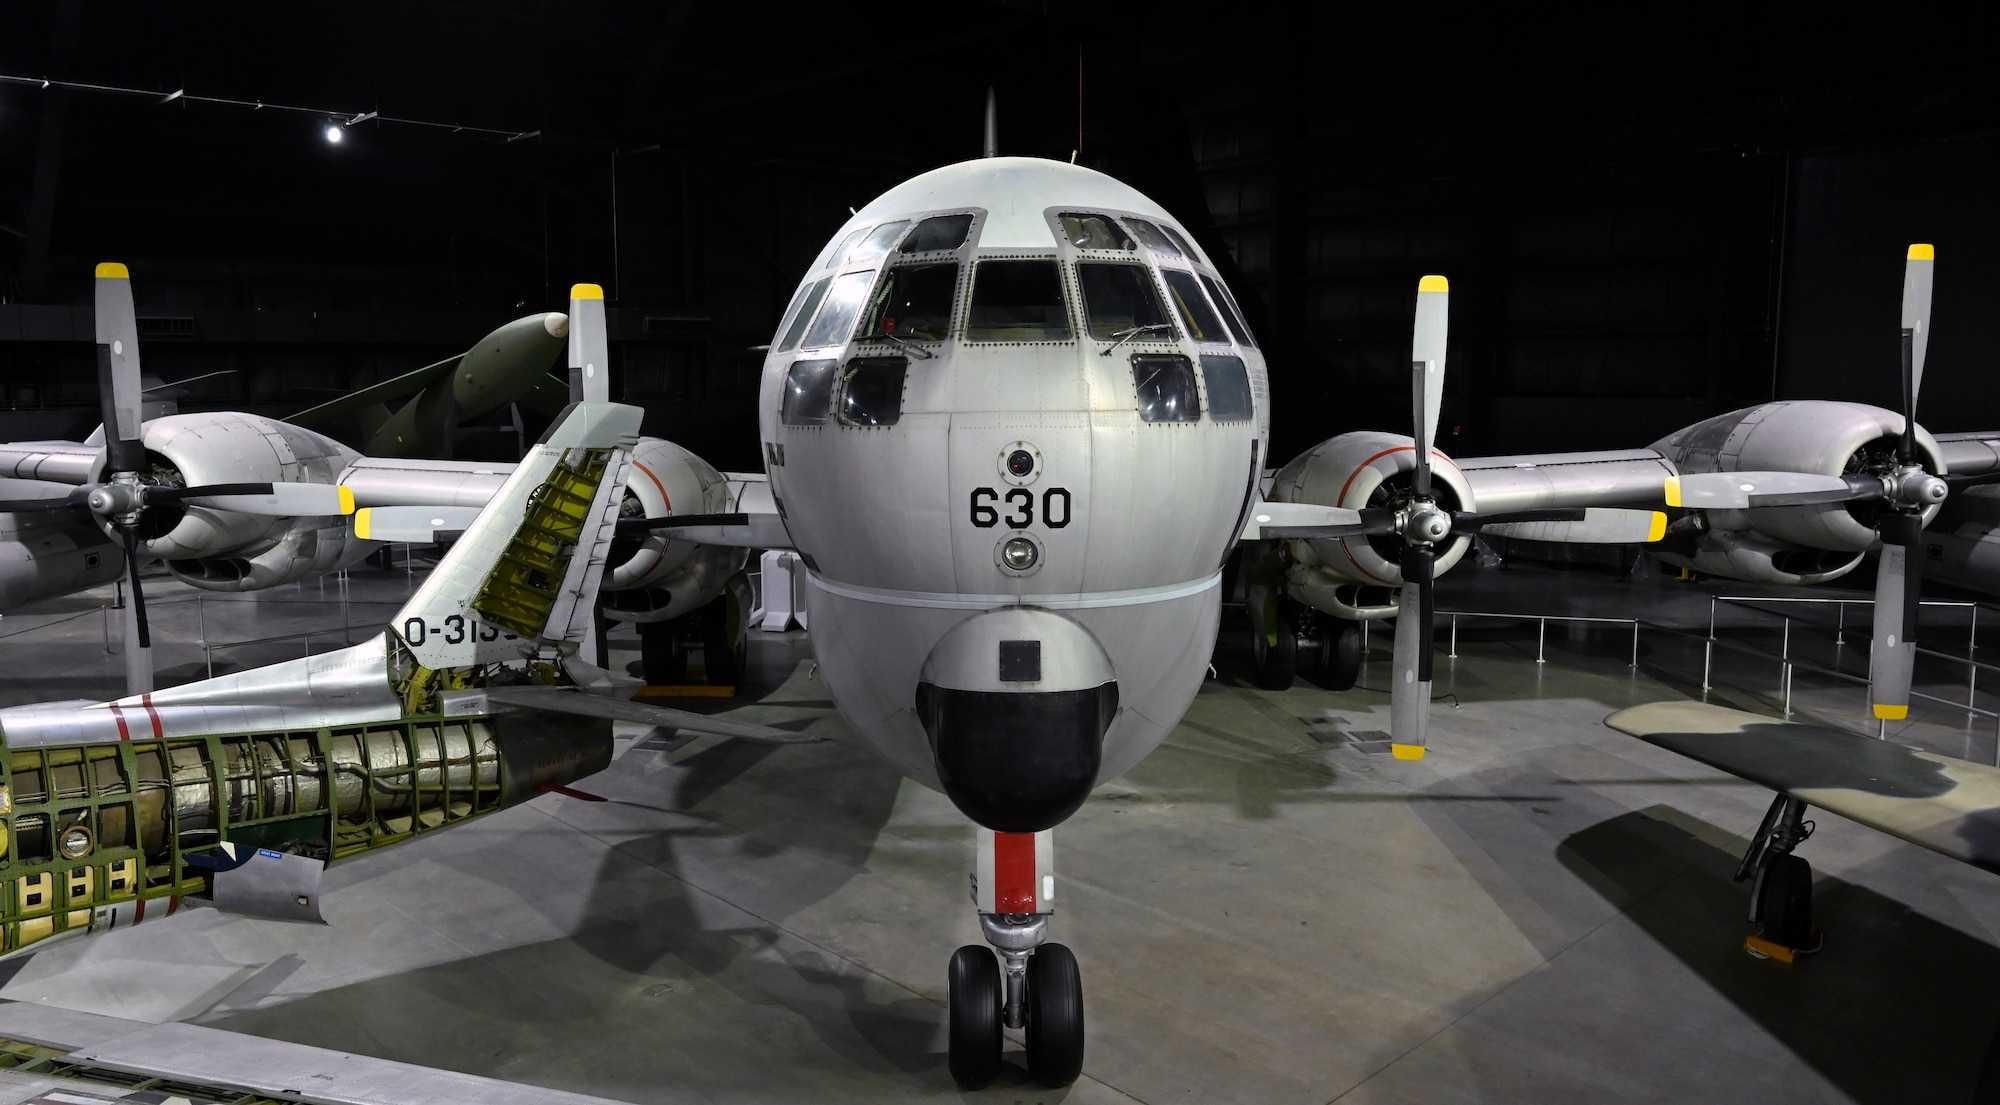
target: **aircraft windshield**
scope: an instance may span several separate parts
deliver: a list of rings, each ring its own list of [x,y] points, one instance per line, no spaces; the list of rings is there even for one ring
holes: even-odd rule
[[[1225,343],[1229,342],[1229,333],[1225,330],[1203,294],[1193,274],[1181,270],[1163,269],[1162,274],[1177,310],[1195,341]]]
[[[1133,250],[1134,246],[1132,241],[1113,220],[1105,216],[1092,214],[1064,213],[1059,218],[1065,239],[1073,246],[1080,249]]]
[[[846,268],[875,261],[887,253],[909,225],[907,220],[886,223],[877,228],[852,250],[844,262]]]
[[[864,227],[851,232],[845,236],[824,255],[820,259],[814,266],[815,271],[821,268],[837,265],[856,241],[866,233],[868,228]]]
[[[908,264],[890,268],[883,278],[866,319],[856,336],[862,338],[884,334],[910,341],[936,341],[946,338],[960,269],[956,263]]]
[[[1197,255],[1187,239],[1172,226],[1162,223],[1159,227],[1165,235],[1170,238],[1181,253],[1191,260],[1197,259]]]
[[[966,340],[978,342],[1067,341],[1074,336],[1063,296],[1057,263],[1052,259],[997,259],[982,261],[976,267],[966,326]]]
[[[821,278],[804,289],[790,316],[790,322],[778,346],[778,352],[789,352],[795,349],[819,305],[832,278]]]
[[[834,281],[818,319],[804,340],[803,347],[814,348],[845,342],[874,276],[872,272],[845,273]]]
[[[901,251],[907,253],[948,250],[956,250],[965,243],[973,218],[970,213],[931,217],[919,223],[902,244]]]
[[[1239,343],[1247,347],[1255,348],[1256,344],[1242,318],[1240,311],[1227,289],[1223,287],[1213,278],[1203,275],[1201,279],[1215,305],[1228,316],[1229,325]]]
[[[1254,410],[1251,388],[1246,368],[1242,360],[1233,356],[1203,355],[1200,359],[1202,372],[1207,392],[1209,413],[1212,420],[1219,422],[1249,421],[1253,416]]]
[[[1115,341],[1140,328],[1168,326],[1168,321],[1147,269],[1131,264],[1080,262],[1077,267],[1082,296],[1086,310],[1090,335],[1100,340]],[[1172,340],[1171,332],[1161,331],[1152,340]]]
[[[1181,252],[1156,226],[1143,220],[1127,217],[1124,221],[1135,237],[1153,251],[1166,256],[1179,256]]]

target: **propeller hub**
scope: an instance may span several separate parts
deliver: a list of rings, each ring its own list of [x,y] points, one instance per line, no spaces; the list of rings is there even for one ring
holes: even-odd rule
[[[1449,536],[1451,529],[1451,520],[1448,513],[1427,502],[1419,502],[1411,508],[1403,527],[1403,537],[1414,542],[1434,544]]]
[[[134,524],[144,505],[144,496],[139,484],[120,481],[101,485],[92,490],[86,498],[86,504],[93,513],[110,518],[121,525]]]
[[[1918,468],[1910,468],[1899,472],[1894,481],[1896,497],[1920,509],[1944,502],[1948,492],[1945,481]]]

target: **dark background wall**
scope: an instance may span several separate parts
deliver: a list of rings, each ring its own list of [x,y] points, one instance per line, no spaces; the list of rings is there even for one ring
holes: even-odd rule
[[[1176,212],[1221,262],[1273,359],[1278,458],[1350,427],[1405,428],[1408,324],[1417,276],[1440,271],[1453,279],[1452,353],[1443,445],[1462,454],[1636,446],[1705,415],[1778,396],[1892,402],[1900,260],[1909,241],[1938,244],[1936,326],[1921,415],[1935,430],[2000,426],[2000,400],[1981,372],[1999,342],[2000,240],[1987,209],[2000,184],[2000,99],[1987,26],[1911,10],[1729,7],[1523,16],[1496,9],[1431,20],[1331,5],[1297,17],[1245,6],[899,5],[805,11],[703,3],[351,3],[275,9],[58,1],[0,7],[0,76],[0,113],[0,436],[81,434],[93,421],[88,274],[104,258],[132,265],[149,370],[169,380],[230,367],[182,402],[282,414],[452,353],[508,317],[556,308],[578,279],[607,286],[619,387],[649,409],[648,431],[679,439],[724,466],[753,467],[757,354],[802,272],[849,209],[916,172],[978,154],[985,88],[999,93],[1002,152],[1069,159],[1116,174]],[[483,130],[368,121],[329,146],[321,128],[361,112]],[[147,96],[39,86],[40,78],[155,91]],[[264,110],[197,102],[196,95],[266,102]]]

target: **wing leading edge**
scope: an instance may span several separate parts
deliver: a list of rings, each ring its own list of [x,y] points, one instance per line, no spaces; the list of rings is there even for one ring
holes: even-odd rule
[[[1989,871],[2000,873],[2000,769],[1824,726],[1788,722],[1708,704],[1684,701],[1641,705],[1613,713],[1605,722],[1612,728],[1888,834]]]

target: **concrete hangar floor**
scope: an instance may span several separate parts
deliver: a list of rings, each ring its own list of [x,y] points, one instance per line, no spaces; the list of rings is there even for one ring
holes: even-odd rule
[[[1892,1102],[1968,1100],[2000,1007],[2000,886],[1988,875],[1816,811],[1819,831],[1800,851],[1814,864],[1825,950],[1790,967],[1745,955],[1747,892],[1729,876],[1770,795],[1601,726],[1607,712],[1633,703],[1699,695],[1710,595],[1751,592],[1519,563],[1455,572],[1439,585],[1443,609],[1640,619],[1635,668],[1631,624],[1460,619],[1455,659],[1440,658],[1429,758],[1411,765],[1377,752],[1387,718],[1385,634],[1353,692],[1254,687],[1240,615],[1227,618],[1212,678],[1169,743],[1057,830],[1057,938],[1075,948],[1084,970],[1089,1037],[1082,1080],[1059,1092],[1029,1082],[1015,1038],[999,1084],[960,1096],[944,1066],[945,961],[956,945],[980,942],[966,892],[973,835],[944,797],[902,780],[849,733],[815,679],[803,632],[755,636],[750,677],[736,699],[675,702],[761,722],[808,725],[825,743],[777,747],[631,730],[610,770],[581,784],[605,804],[556,796],[329,870],[324,928],[235,919],[202,910],[42,951],[8,978],[0,998],[241,1033],[635,1102],[991,1100],[1105,1102]],[[191,679],[209,664],[248,666],[381,618],[420,576],[355,572],[345,606],[337,584],[199,601],[163,582],[149,602],[166,679]],[[4,621],[3,701],[114,694],[122,677],[93,594]],[[1777,661],[1726,649],[1714,656],[1712,699],[1775,714],[1783,689]],[[1897,737],[1991,763],[1993,722],[1933,704]],[[1792,700],[1807,715],[1859,727],[1865,691],[1796,676]],[[1723,634],[1778,654],[1775,619],[1722,604]],[[636,660],[636,640],[613,639],[617,661]]]

